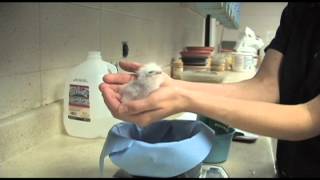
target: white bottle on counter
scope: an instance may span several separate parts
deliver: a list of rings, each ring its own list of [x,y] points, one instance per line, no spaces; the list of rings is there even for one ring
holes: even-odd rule
[[[113,117],[111,113],[105,104],[98,85],[104,81],[102,79],[105,74],[117,72],[117,68],[113,64],[103,61],[99,51],[90,51],[88,54],[87,60],[72,69],[66,79],[64,95],[64,118],[63,122],[66,131],[69,135],[77,137],[90,138],[106,137],[109,130],[112,126],[121,121]]]

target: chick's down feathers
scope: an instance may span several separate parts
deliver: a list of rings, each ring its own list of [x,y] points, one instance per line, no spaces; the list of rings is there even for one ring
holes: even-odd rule
[[[120,93],[121,95],[121,101],[123,102],[127,102],[133,100],[141,99],[147,97],[150,93],[159,88],[161,84],[164,80],[161,67],[154,63],[148,63],[140,68],[136,73],[137,74],[137,78],[129,83],[121,89]]]

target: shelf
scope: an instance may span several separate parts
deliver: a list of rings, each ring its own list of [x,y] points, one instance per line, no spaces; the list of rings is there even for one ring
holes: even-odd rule
[[[240,3],[230,2],[211,2],[209,3],[188,3],[190,8],[194,11],[205,17],[205,16],[209,14],[214,18],[215,18],[222,24],[226,27],[229,28],[234,29],[238,29],[240,24]]]

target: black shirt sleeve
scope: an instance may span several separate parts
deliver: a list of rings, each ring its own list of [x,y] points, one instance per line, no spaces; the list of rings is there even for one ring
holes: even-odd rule
[[[289,2],[288,4],[284,9],[281,16],[280,23],[275,36],[268,46],[264,49],[265,52],[270,48],[280,51],[283,55],[284,53],[285,55],[289,40],[289,39],[293,25],[294,20],[293,5],[292,6]]]

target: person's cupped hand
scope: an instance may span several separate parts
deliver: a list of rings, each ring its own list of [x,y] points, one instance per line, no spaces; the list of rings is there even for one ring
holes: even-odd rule
[[[121,88],[131,81],[136,79],[135,72],[143,65],[138,63],[126,61],[124,62],[120,62],[119,64],[121,68],[129,73],[106,74],[103,78],[104,83],[100,84],[99,88],[103,95],[104,101],[108,108],[111,112],[114,117],[124,121],[131,122],[136,124],[141,127],[147,126],[148,125],[170,115],[180,112],[184,106],[183,99],[179,94],[180,91],[178,86],[176,86],[175,80],[171,78],[166,74],[164,72],[165,80],[160,87],[160,88],[152,92],[148,97],[141,99],[130,101],[125,103],[121,102],[121,94],[120,92]]]

